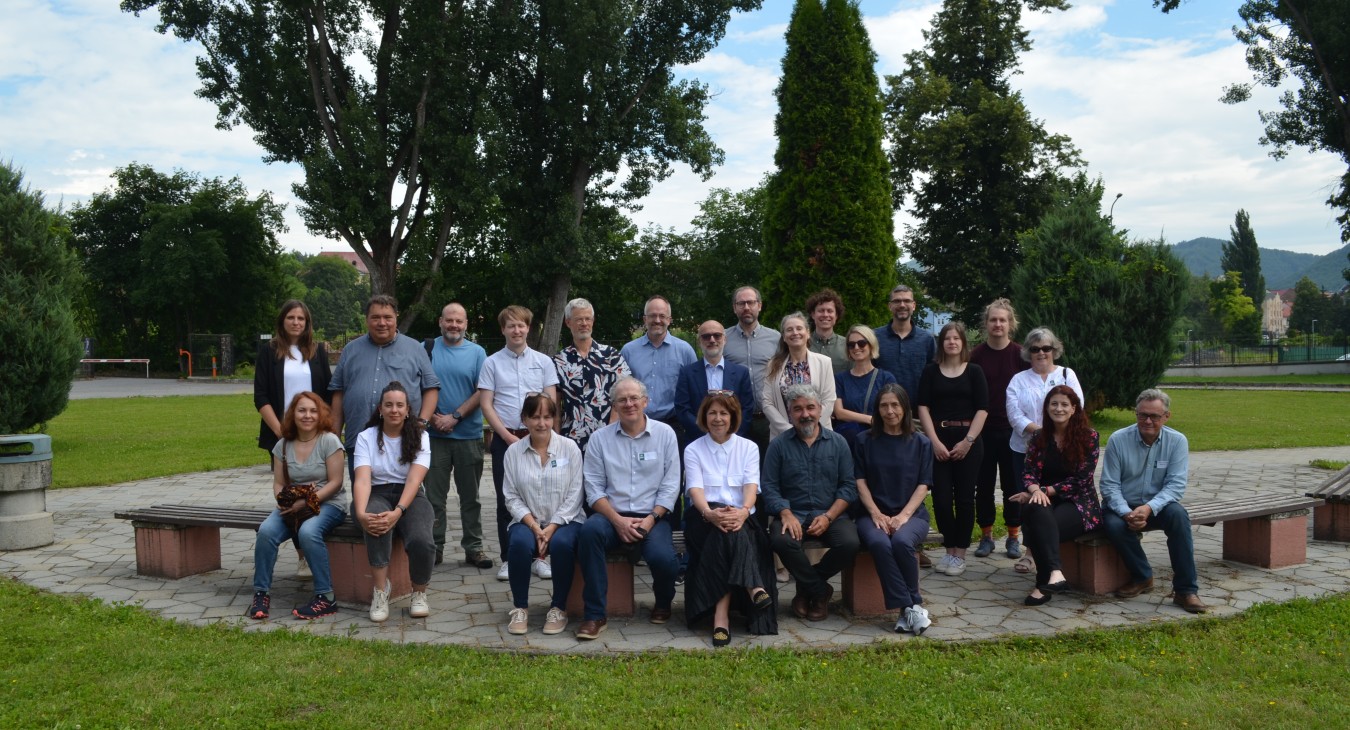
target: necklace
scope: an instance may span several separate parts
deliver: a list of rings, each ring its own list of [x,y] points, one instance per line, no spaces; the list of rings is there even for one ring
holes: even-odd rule
[[[298,441],[302,443],[307,443],[312,441],[316,439],[318,434],[316,434],[308,439],[301,438],[297,438]]]

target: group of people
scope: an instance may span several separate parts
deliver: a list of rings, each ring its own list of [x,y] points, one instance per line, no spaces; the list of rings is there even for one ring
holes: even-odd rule
[[[1022,347],[1010,338],[1018,326],[1011,302],[998,298],[983,313],[984,341],[972,350],[965,325],[950,321],[935,335],[914,323],[915,293],[903,284],[890,293],[891,322],[875,329],[861,325],[835,332],[846,311],[838,293],[824,289],[773,329],[760,324],[761,294],[748,285],[732,294],[737,323],[728,330],[712,319],[698,326],[699,352],[670,332],[670,302],[655,295],[643,305],[643,335],[618,349],[594,341],[595,309],[585,298],[568,301],[563,315],[573,343],[551,358],[527,346],[533,313],[515,304],[497,316],[505,346],[490,356],[467,337],[468,313],[457,302],[446,305],[438,322],[442,336],[420,343],[399,333],[393,298],[376,296],[366,305],[367,334],[349,343],[332,375],[303,302],[283,304],[274,336],[259,352],[255,399],[262,421],[258,445],[271,451],[278,507],[259,530],[251,617],[268,617],[272,574],[280,544],[293,538],[316,595],[292,615],[311,619],[336,611],[323,537],[350,513],[365,535],[375,585],[369,616],[379,622],[389,616],[388,564],[395,535],[408,554],[412,617],[428,615],[427,583],[445,554],[447,504],[452,473],[460,505],[462,564],[486,570],[496,564],[485,550],[478,493],[486,422],[497,506],[498,578],[509,582],[513,604],[505,626],[512,635],[528,633],[531,574],[553,581],[542,632],[556,635],[568,627],[567,602],[577,572],[583,579],[579,639],[595,639],[606,629],[607,556],[617,551],[645,561],[652,573],[651,623],[667,623],[681,583],[688,625],[710,623],[715,647],[731,642],[731,612],[741,613],[750,634],[777,633],[778,583],[795,580],[791,611],[805,620],[824,620],[834,591],[830,582],[865,547],[875,560],[887,608],[897,612],[895,630],[920,634],[932,623],[918,588],[931,499],[945,554],[930,566],[938,575],[961,576],[977,521],[982,531],[975,557],[993,554],[994,480],[1002,482],[1007,555],[1036,579],[1025,604],[1041,605],[1069,586],[1058,559],[1058,542],[1101,527],[1116,542],[1133,577],[1119,595],[1130,597],[1152,589],[1152,574],[1137,537],[1146,529],[1167,530],[1178,606],[1200,612],[1187,516],[1179,502],[1186,480],[1186,438],[1167,427],[1168,397],[1155,389],[1140,394],[1137,425],[1117,432],[1108,445],[1100,500],[1093,480],[1099,451],[1076,373],[1055,363],[1064,350],[1052,331],[1033,328]],[[684,530],[687,557],[674,550],[673,531]]]

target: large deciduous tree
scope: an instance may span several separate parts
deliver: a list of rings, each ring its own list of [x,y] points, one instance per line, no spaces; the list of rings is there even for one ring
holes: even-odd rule
[[[1333,321],[1335,317],[1335,309],[1332,305],[1331,300],[1317,284],[1305,275],[1299,279],[1294,288],[1294,298],[1288,322],[1289,328],[1305,334],[1312,333],[1314,320],[1318,323],[1317,328],[1325,334],[1333,331]]]
[[[1209,306],[1212,316],[1219,322],[1225,339],[1237,345],[1253,345],[1259,341],[1261,322],[1261,314],[1257,305],[1244,291],[1241,272],[1228,270],[1224,275],[1211,280],[1209,284]]]
[[[1022,10],[1047,11],[1067,8],[1065,0],[946,0],[925,35],[926,48],[906,54],[906,71],[887,78],[886,111],[895,207],[903,208],[909,200],[917,223],[907,228],[903,244],[922,268],[928,295],[971,323],[990,299],[1008,294],[1011,273],[1021,259],[1017,235],[1034,227],[1051,204],[1067,170],[1082,165],[1077,151],[1066,136],[1050,134],[1029,112],[1009,81],[1017,72],[1018,54],[1030,50],[1031,42],[1021,23]]]
[[[778,90],[776,170],[768,183],[764,235],[764,268],[761,282],[768,322],[802,307],[811,294],[827,286],[837,289],[855,320],[877,324],[887,318],[884,295],[893,284],[890,273],[899,255],[894,240],[887,162],[882,147],[882,113],[873,51],[857,5],[849,0],[797,0],[786,35],[787,46]]]
[[[297,278],[306,288],[303,299],[311,310],[314,319],[313,326],[320,337],[333,337],[363,329],[363,307],[369,296],[369,286],[361,280],[361,276],[355,267],[342,258],[331,256],[313,256],[305,259]]]
[[[1236,213],[1234,226],[1230,227],[1230,240],[1222,245],[1221,267],[1224,272],[1238,272],[1243,292],[1259,308],[1265,297],[1265,280],[1261,272],[1260,253],[1255,234],[1251,227],[1249,214],[1241,209]]]

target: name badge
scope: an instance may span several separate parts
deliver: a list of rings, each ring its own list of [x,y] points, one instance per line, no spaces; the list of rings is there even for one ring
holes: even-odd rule
[[[1158,460],[1156,463],[1156,469],[1167,469],[1169,461],[1165,460]]]
[[[561,458],[557,459],[552,459],[550,462],[550,468],[559,468],[568,465],[569,461],[567,458]]]
[[[658,456],[657,452],[638,452],[637,456],[638,462],[650,461],[656,461]]]

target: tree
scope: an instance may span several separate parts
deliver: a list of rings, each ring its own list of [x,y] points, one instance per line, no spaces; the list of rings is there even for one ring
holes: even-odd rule
[[[1032,326],[1048,326],[1065,342],[1065,364],[1072,366],[1083,383],[1088,411],[1109,407],[1132,407],[1140,390],[1156,385],[1170,361],[1176,343],[1172,339],[1173,322],[1180,313],[1188,276],[1185,267],[1162,242],[1128,243],[1101,212],[1103,189],[1101,181],[1089,182],[1081,173],[1035,229],[1022,236],[1023,261],[1012,274],[1012,289],[1021,320]]]
[[[306,258],[297,278],[307,289],[302,298],[309,307],[314,319],[313,325],[319,337],[334,336],[363,329],[363,306],[370,296],[369,289],[354,266],[339,257],[327,256],[314,256]]]
[[[889,273],[899,255],[894,240],[886,157],[882,149],[882,113],[873,52],[857,6],[848,0],[797,0],[786,35],[787,47],[778,90],[776,171],[769,180],[764,231],[764,261],[762,286],[768,322],[800,308],[811,294],[829,285],[837,290],[857,321],[876,323],[888,318],[883,296],[894,283]]]
[[[60,414],[67,404],[69,390],[81,355],[80,337],[75,328],[73,295],[82,285],[77,259],[67,247],[68,230],[62,217],[45,209],[42,195],[24,186],[21,172],[0,162],[0,312],[0,388],[0,435],[25,431]]]
[[[1221,325],[1224,338],[1230,342],[1241,345],[1253,345],[1259,341],[1261,329],[1261,313],[1255,303],[1243,290],[1241,274],[1236,271],[1228,271],[1225,275],[1214,279],[1209,284],[1209,304],[1210,312]]]
[[[1305,275],[1296,284],[1294,288],[1295,296],[1288,322],[1289,329],[1307,334],[1312,332],[1314,319],[1319,323],[1319,329],[1325,333],[1332,331],[1331,321],[1336,317],[1330,300],[1319,286]]]
[[[1068,137],[1050,134],[1029,113],[1009,79],[1017,72],[1017,55],[1032,47],[1026,30],[1019,24],[1023,8],[1045,11],[1067,8],[1064,0],[946,0],[925,35],[926,49],[907,53],[904,73],[889,77],[885,101],[895,208],[902,208],[909,199],[918,224],[907,227],[903,245],[922,268],[927,293],[967,322],[975,322],[985,303],[1009,291],[1011,273],[1021,259],[1017,234],[1034,228],[1061,188],[1065,171],[1083,164]]]
[[[1266,290],[1264,277],[1261,272],[1260,253],[1255,235],[1250,225],[1249,214],[1244,210],[1239,210],[1235,217],[1235,225],[1230,228],[1230,240],[1223,245],[1221,263],[1222,269],[1226,272],[1238,272],[1243,293],[1259,308],[1265,298]]]

